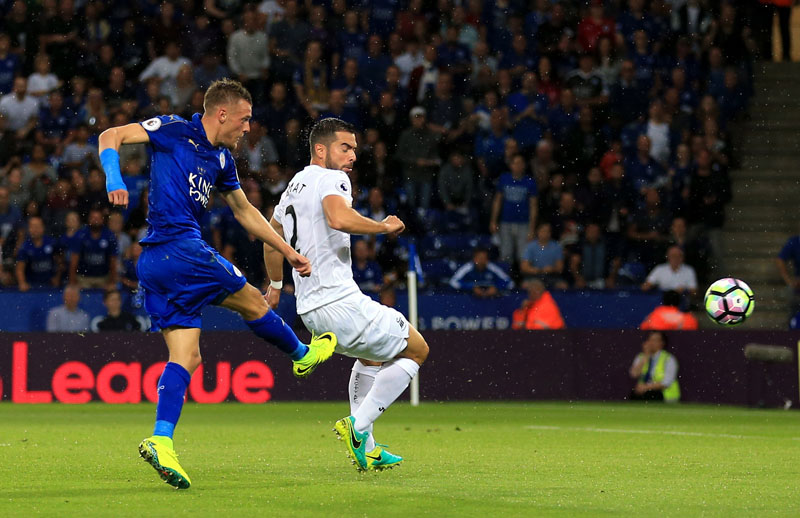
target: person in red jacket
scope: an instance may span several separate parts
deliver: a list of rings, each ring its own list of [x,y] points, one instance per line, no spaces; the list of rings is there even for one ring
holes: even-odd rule
[[[526,283],[529,297],[522,303],[521,307],[514,311],[512,319],[512,329],[564,329],[566,326],[556,302],[540,280],[534,279]]]
[[[698,321],[692,314],[681,311],[679,307],[681,300],[680,294],[670,290],[663,293],[662,306],[659,306],[647,316],[640,326],[641,330],[656,330],[660,331],[669,330],[694,330],[698,329]]]

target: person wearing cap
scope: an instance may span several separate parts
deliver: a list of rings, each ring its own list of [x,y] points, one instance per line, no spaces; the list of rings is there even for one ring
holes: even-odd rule
[[[397,152],[403,167],[403,180],[409,206],[421,212],[425,211],[429,208],[432,195],[433,179],[437,169],[441,162],[438,152],[439,135],[429,130],[426,126],[426,110],[419,105],[410,110],[411,127],[404,130],[398,141]]]

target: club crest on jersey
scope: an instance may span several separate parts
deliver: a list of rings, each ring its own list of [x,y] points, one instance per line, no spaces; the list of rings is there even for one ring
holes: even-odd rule
[[[226,160],[225,157],[224,152],[221,152],[219,156],[220,164],[220,166],[223,170],[225,167]]]
[[[339,189],[343,192],[347,193],[348,191],[348,187],[346,183],[344,182],[343,182],[339,184]]]
[[[152,132],[157,130],[162,126],[162,121],[158,117],[154,117],[143,122],[142,125],[146,130]]]

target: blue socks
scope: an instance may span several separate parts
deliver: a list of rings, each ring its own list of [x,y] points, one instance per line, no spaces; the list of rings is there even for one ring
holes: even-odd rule
[[[296,361],[302,358],[308,352],[308,348],[305,344],[301,343],[293,331],[283,320],[279,315],[270,309],[264,316],[257,320],[245,322],[256,335],[265,340],[275,345],[282,351],[289,355],[292,360]]]
[[[173,438],[174,429],[179,419],[184,401],[185,394],[191,378],[190,374],[183,366],[169,361],[166,365],[159,381],[158,390],[158,400],[156,412],[156,421],[153,435]]]

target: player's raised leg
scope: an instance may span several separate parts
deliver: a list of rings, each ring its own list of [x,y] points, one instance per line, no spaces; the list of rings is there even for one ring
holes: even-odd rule
[[[169,351],[169,361],[165,367],[158,384],[158,398],[155,428],[152,436],[142,441],[139,447],[140,454],[159,474],[164,481],[179,489],[186,489],[190,487],[191,482],[187,474],[179,464],[173,445],[174,430],[180,417],[186,391],[192,374],[201,363],[199,348],[200,328],[171,327],[162,331]]]
[[[332,333],[327,332],[312,338],[311,343],[307,345],[302,343],[293,331],[278,314],[272,311],[261,293],[253,285],[246,284],[239,291],[227,297],[220,305],[237,312],[244,318],[245,322],[256,335],[276,346],[293,360],[293,371],[296,377],[303,378],[311,374],[316,367],[331,357],[337,344],[336,336]]]
[[[352,415],[337,421],[334,429],[348,444],[348,449],[359,470],[369,469],[370,463],[367,457],[367,445],[370,434],[369,429],[380,416],[404,391],[428,356],[429,348],[423,337],[413,326],[409,326],[408,346],[394,359],[383,364],[376,375],[373,385],[362,402]]]

